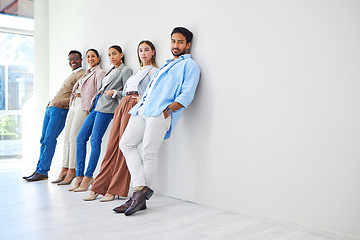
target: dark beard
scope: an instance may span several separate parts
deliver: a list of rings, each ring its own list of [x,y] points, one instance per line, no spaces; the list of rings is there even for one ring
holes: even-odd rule
[[[173,50],[171,51],[173,55],[173,56],[178,57],[182,55],[186,54],[186,47],[184,50],[176,54],[174,54]]]

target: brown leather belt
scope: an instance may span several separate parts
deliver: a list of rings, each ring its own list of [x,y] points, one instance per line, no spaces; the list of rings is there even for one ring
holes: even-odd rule
[[[139,91],[129,91],[131,92],[126,92],[126,96],[129,95],[139,95],[138,92]]]
[[[81,97],[81,93],[78,93],[74,96],[77,97]]]

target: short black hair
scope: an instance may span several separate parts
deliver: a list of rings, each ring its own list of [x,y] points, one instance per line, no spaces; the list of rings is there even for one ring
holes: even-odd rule
[[[82,55],[79,51],[75,50],[71,50],[68,55],[69,56],[71,54],[77,54],[81,57],[79,58],[82,58]]]
[[[171,35],[171,36],[175,33],[180,33],[186,38],[186,42],[189,43],[191,42],[193,37],[193,33],[187,29],[183,27],[175,27],[172,32]]]

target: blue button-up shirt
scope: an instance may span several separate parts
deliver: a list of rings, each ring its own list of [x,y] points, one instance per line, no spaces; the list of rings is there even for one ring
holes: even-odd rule
[[[186,107],[190,105],[194,97],[195,91],[199,81],[200,73],[200,69],[194,60],[192,59],[190,54],[185,54],[174,60],[173,59],[167,60],[166,64],[159,69],[152,78],[141,100],[128,112],[133,115],[137,115],[139,108],[143,104],[144,98],[147,98],[143,114],[145,116],[149,116],[153,117],[158,116],[166,109],[166,107],[174,102],[178,102],[185,107],[176,111],[172,114],[171,125],[165,136],[165,139],[169,138],[173,129]],[[151,94],[147,96],[150,87],[160,70],[169,64],[170,64],[169,68],[159,76],[157,81],[155,81]]]

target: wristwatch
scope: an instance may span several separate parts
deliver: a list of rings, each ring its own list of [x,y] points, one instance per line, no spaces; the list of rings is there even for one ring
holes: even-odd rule
[[[169,108],[169,106],[166,107],[168,115],[172,115],[173,111]]]

